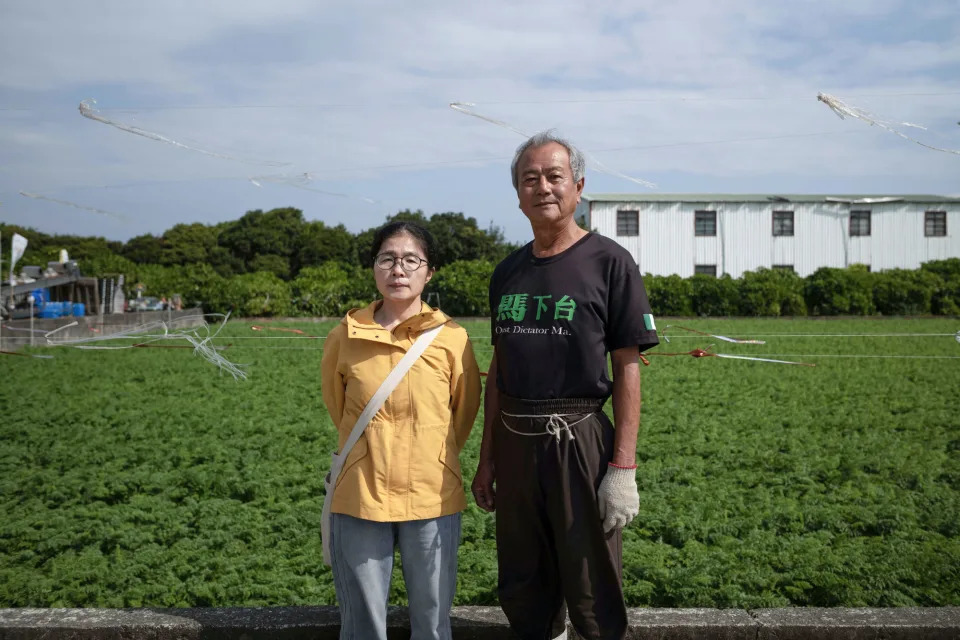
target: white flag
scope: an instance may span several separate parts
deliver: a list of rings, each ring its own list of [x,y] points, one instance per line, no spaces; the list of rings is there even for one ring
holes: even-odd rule
[[[29,241],[24,237],[14,232],[12,240],[12,251],[10,267],[10,283],[12,287],[15,283],[14,276],[14,269],[16,264],[23,255]]]

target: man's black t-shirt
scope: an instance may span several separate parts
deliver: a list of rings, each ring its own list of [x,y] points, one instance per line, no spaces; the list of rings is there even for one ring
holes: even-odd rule
[[[636,344],[638,353],[659,344],[656,329],[646,293],[637,265],[628,251],[609,238],[590,233],[562,253],[546,258],[533,257],[532,242],[512,253],[496,267],[490,283],[492,338],[498,362],[497,383],[500,390],[510,396],[528,399],[573,398],[607,398],[613,390],[607,371],[607,352]]]

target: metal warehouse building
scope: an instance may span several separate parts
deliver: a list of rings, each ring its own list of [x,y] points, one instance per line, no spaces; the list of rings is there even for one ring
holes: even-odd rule
[[[824,266],[839,267],[860,263],[875,271],[894,268],[916,269],[922,262],[960,256],[960,198],[924,195],[877,196],[847,195],[621,194],[584,194],[575,216],[584,218],[589,228],[615,240],[631,252],[643,273],[688,276],[700,273],[738,277],[745,271],[774,267],[790,268],[803,277]]]

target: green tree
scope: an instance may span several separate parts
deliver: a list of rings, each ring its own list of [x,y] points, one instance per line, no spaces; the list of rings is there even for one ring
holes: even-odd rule
[[[297,309],[305,315],[319,317],[340,317],[350,309],[365,306],[378,295],[371,269],[336,261],[328,261],[319,265],[303,268],[292,283]]]
[[[362,267],[372,267],[374,264],[370,253],[376,249],[371,247],[376,231],[376,227],[359,232],[355,237],[354,246],[354,256],[351,262],[356,265]]]
[[[244,272],[246,267],[242,259],[235,256],[225,247],[217,245],[211,252],[208,258],[209,263],[212,268],[223,277],[228,277],[239,274]]]
[[[162,249],[160,258],[158,262],[165,265],[178,265],[209,262],[211,256],[218,244],[218,229],[199,223],[191,224],[178,224],[164,232],[162,240]]]
[[[289,259],[296,253],[299,236],[305,224],[302,212],[298,208],[277,208],[266,212],[259,210],[249,211],[237,221],[223,229],[219,236],[219,244],[229,250],[243,262],[247,271],[251,271],[251,263],[259,256],[274,255]]]
[[[299,244],[294,262],[294,268],[298,273],[303,267],[315,266],[330,260],[349,263],[355,261],[355,238],[342,223],[330,228],[320,221],[305,224],[299,238]]]
[[[135,289],[136,285],[142,283],[146,287],[145,295],[168,298],[175,293],[183,293],[191,288],[191,283],[183,265],[168,266],[153,264],[142,264],[135,266],[134,270],[126,272],[127,278],[126,284],[127,296],[132,298],[136,296]]]
[[[161,255],[163,251],[163,240],[159,237],[149,234],[143,234],[132,238],[125,243],[122,249],[121,254],[123,257],[135,263],[142,264],[159,264],[161,261]]]
[[[205,309],[212,312],[223,313],[230,312],[237,316],[289,316],[293,308],[290,285],[271,273],[259,272],[239,275],[229,279],[211,279],[203,291]]]
[[[217,273],[211,265],[204,263],[186,265],[182,266],[184,284],[182,289],[173,293],[181,293],[185,308],[204,304],[204,294],[209,290],[223,286],[224,278]]]
[[[45,267],[48,261],[58,261],[60,249],[66,249],[71,260],[75,260],[79,263],[107,256],[119,256],[124,248],[122,243],[95,236],[53,235],[44,234],[30,229],[11,225],[3,230],[5,243],[9,243],[8,239],[14,230],[27,238],[29,244],[23,258],[18,264],[31,264]]]
[[[438,270],[426,287],[425,292],[437,293],[439,297],[439,307],[452,316],[484,316],[489,315],[488,289],[494,266],[492,262],[485,260],[464,260],[450,263]]]
[[[291,271],[289,260],[285,257],[268,253],[267,255],[258,255],[250,262],[249,267],[250,272],[269,272],[283,279],[288,279]]]
[[[465,216],[459,212],[444,212],[431,215],[428,226],[437,244],[436,256],[431,258],[438,267],[459,260],[494,260],[498,258],[497,244],[498,238],[479,228],[475,218]]]
[[[9,248],[13,234],[17,233],[27,239],[28,245],[26,250],[17,267],[18,271],[24,265],[37,265],[46,266],[47,261],[56,259],[55,255],[51,257],[48,253],[48,246],[51,242],[51,236],[31,228],[8,224],[0,223],[0,232],[4,246],[2,272],[5,279],[9,274]]]
[[[120,255],[105,252],[94,256],[88,259],[78,261],[78,265],[82,274],[86,276],[97,277],[105,277],[103,276],[122,274],[129,278],[133,277],[137,268],[136,264],[124,257]]]

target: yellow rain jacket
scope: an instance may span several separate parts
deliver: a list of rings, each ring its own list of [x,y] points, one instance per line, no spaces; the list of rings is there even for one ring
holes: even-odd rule
[[[388,332],[373,319],[379,300],[365,308],[352,310],[326,337],[321,367],[323,400],[339,432],[338,450],[342,448],[369,399],[422,332],[439,324],[447,323],[374,416],[346,459],[335,489],[331,512],[382,522],[433,518],[462,511],[466,505],[458,454],[469,436],[479,406],[481,389],[479,371],[467,332],[442,312],[423,303],[421,312]]]

